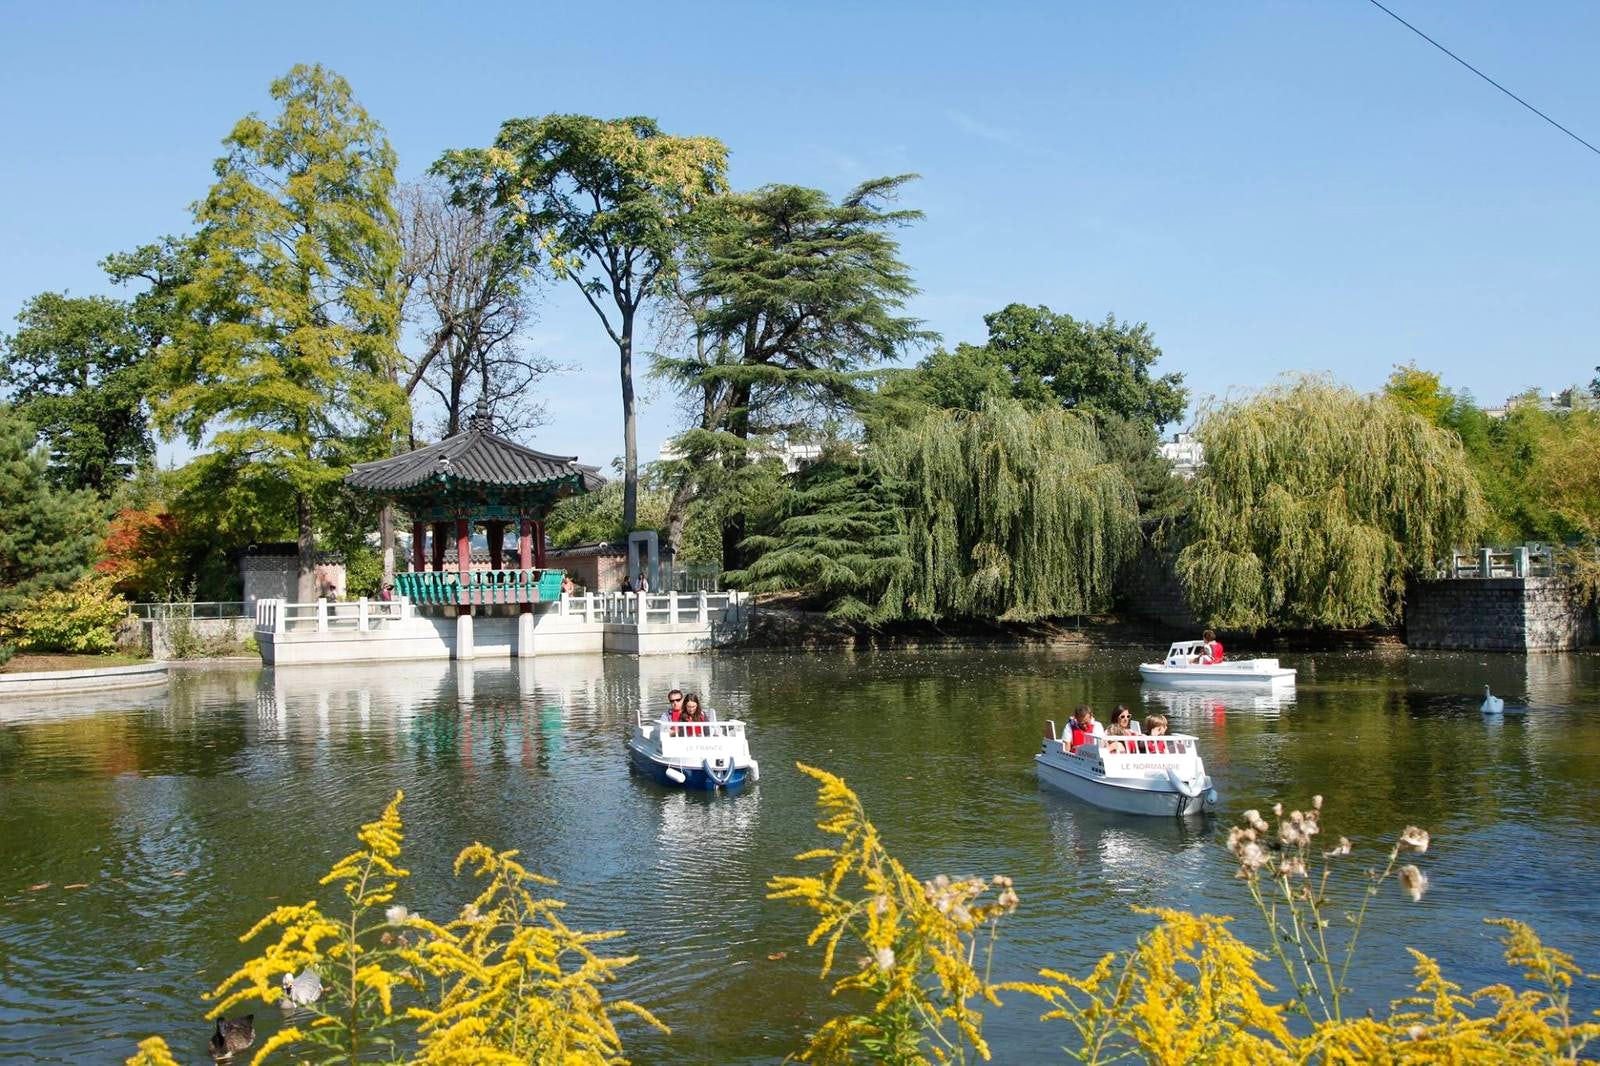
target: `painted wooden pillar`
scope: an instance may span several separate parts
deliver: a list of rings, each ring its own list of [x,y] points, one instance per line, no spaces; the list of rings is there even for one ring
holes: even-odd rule
[[[519,567],[524,570],[531,569],[534,563],[532,535],[534,523],[525,517],[519,519],[518,539]]]
[[[417,572],[424,571],[425,549],[424,545],[425,533],[425,524],[417,520],[412,522],[412,571]]]
[[[444,568],[445,549],[447,537],[446,532],[448,523],[441,521],[432,522],[432,561],[434,573],[442,572]]]
[[[543,521],[534,521],[532,525],[533,543],[535,559],[533,564],[541,570],[546,568],[545,527]]]
[[[502,569],[503,555],[503,542],[506,526],[506,522],[499,520],[490,520],[485,522],[491,569],[497,571]]]
[[[458,572],[461,576],[464,584],[472,569],[470,537],[471,531],[471,522],[463,517],[455,520],[456,532]]]

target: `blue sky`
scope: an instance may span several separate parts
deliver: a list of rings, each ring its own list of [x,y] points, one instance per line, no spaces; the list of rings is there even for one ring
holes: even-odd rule
[[[913,309],[950,342],[983,339],[982,314],[1018,300],[1084,316],[1148,320],[1166,353],[1162,369],[1181,370],[1200,396],[1258,387],[1286,370],[1328,371],[1359,388],[1377,387],[1395,362],[1415,361],[1489,402],[1533,385],[1548,390],[1591,378],[1600,355],[1595,249],[1600,248],[1600,160],[1460,68],[1363,0],[1258,3],[716,4],[4,4],[0,54],[1,318],[40,290],[105,291],[97,259],[188,225],[188,206],[205,191],[221,138],[243,113],[270,110],[267,83],[297,62],[321,62],[344,74],[396,145],[403,178],[418,176],[444,148],[488,144],[504,118],[561,111],[655,115],[669,132],[715,135],[728,143],[735,187],[787,180],[839,192],[872,175],[919,172],[905,202],[927,214],[902,240],[922,292]],[[1392,0],[1395,10],[1589,140],[1600,142],[1600,4]],[[621,450],[614,350],[577,296],[551,288],[531,337],[537,348],[579,369],[549,382],[550,420],[533,443],[602,463]],[[679,421],[672,397],[654,394],[641,414],[641,454],[650,458]]]

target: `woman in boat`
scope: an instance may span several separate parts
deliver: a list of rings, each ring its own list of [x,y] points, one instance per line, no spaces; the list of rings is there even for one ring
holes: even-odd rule
[[[681,720],[687,722],[706,722],[708,718],[702,709],[698,695],[694,693],[688,693],[683,697]]]
[[[1224,649],[1220,642],[1216,640],[1214,631],[1206,628],[1201,637],[1208,647],[1201,659],[1202,665],[1211,665],[1218,664],[1224,661]]]
[[[1118,726],[1123,734],[1138,735],[1141,731],[1140,724],[1131,718],[1131,712],[1127,705],[1118,705],[1113,713],[1111,726],[1106,730],[1109,735],[1117,735]]]

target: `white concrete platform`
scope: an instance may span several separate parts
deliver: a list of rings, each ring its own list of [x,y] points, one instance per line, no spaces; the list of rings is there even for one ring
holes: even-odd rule
[[[741,593],[567,595],[522,614],[503,608],[476,608],[477,614],[420,613],[408,601],[296,604],[275,600],[258,601],[255,635],[265,664],[276,665],[451,659],[465,661],[577,654],[671,655],[696,652],[741,640],[748,632],[749,602]]]
[[[122,666],[54,671],[43,671],[0,674],[0,699],[16,696],[34,696],[99,691],[164,684],[168,677],[168,664],[163,662]]]

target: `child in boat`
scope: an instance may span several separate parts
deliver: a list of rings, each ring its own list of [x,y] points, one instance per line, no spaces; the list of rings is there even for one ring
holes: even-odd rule
[[[1147,716],[1144,722],[1144,733],[1148,736],[1155,737],[1164,736],[1168,731],[1168,718],[1162,714],[1156,713]],[[1152,747],[1157,752],[1164,753],[1166,748],[1165,742],[1156,742]]]

